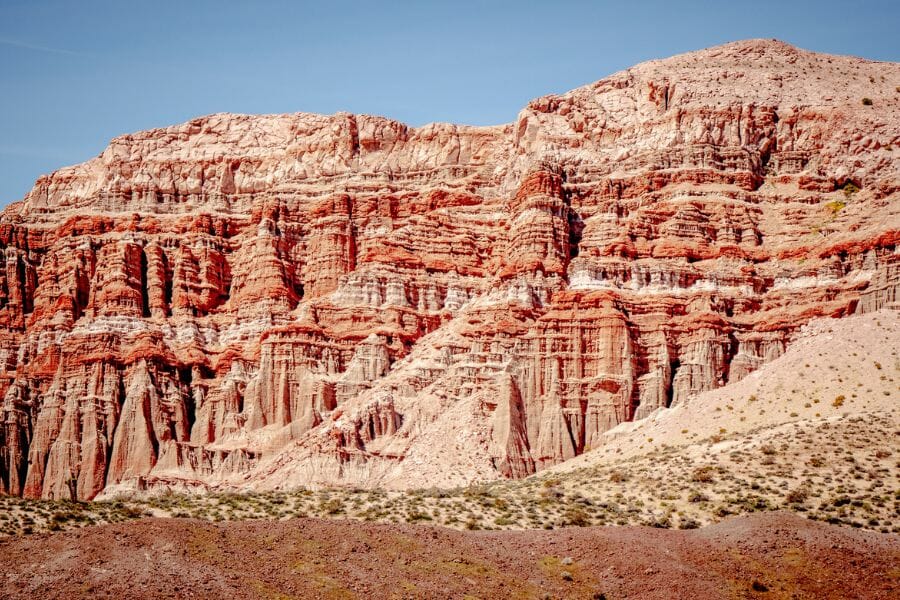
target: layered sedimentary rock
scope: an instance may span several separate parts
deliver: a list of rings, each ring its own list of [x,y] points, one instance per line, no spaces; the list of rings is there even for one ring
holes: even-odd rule
[[[566,94],[536,99],[507,126],[408,125],[366,115],[211,115],[185,124],[116,138],[98,158],[42,177],[24,200],[10,205],[0,218],[4,264],[0,276],[0,491],[31,496],[89,498],[123,489],[353,485],[399,487],[460,484],[492,477],[520,477],[585,452],[611,427],[743,377],[783,352],[796,330],[813,317],[873,310],[897,302],[900,219],[900,65],[809,53],[778,42],[754,40],[642,64]]]

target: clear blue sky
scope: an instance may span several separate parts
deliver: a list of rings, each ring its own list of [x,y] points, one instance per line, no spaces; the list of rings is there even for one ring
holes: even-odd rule
[[[563,92],[639,62],[744,38],[775,37],[811,50],[900,61],[900,0],[701,2],[619,0],[610,2],[550,1],[399,1],[231,2],[226,0],[80,1],[0,0],[0,206],[21,198],[40,174],[96,156],[111,138],[123,133],[185,121],[195,116],[222,111],[250,113],[351,111],[385,115],[416,125],[434,121],[482,124],[509,122],[530,98],[553,92]]]

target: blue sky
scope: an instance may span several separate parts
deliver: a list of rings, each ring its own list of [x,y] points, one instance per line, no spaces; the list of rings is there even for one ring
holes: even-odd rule
[[[0,0],[0,206],[21,198],[40,174],[96,156],[115,135],[189,120],[194,116],[223,111],[251,113],[352,111],[384,115],[417,125],[433,121],[484,124],[509,122],[530,98],[553,92],[563,92],[639,62],[744,38],[775,37],[811,50],[900,61],[900,4],[897,0],[792,2],[668,1],[587,2],[569,1],[401,2],[397,1],[231,2],[226,0],[82,1]]]

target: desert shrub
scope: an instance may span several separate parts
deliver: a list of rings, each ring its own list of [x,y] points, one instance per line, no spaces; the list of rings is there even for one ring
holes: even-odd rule
[[[713,474],[714,470],[713,466],[706,466],[695,469],[691,475],[691,481],[704,483],[708,483],[714,481]]]
[[[568,507],[563,514],[563,524],[568,525],[582,527],[590,525],[590,515],[581,507],[576,505]]]
[[[427,513],[422,511],[415,510],[410,512],[407,516],[407,521],[413,523],[423,521],[432,521],[432,516]]]
[[[671,528],[671,521],[668,515],[663,517],[654,518],[648,522],[648,525],[655,528],[666,529]]]
[[[150,512],[140,508],[132,506],[126,506],[120,513],[125,517],[131,519],[141,518],[142,517],[149,516],[152,514]]]
[[[559,488],[551,487],[540,491],[540,501],[543,503],[548,503],[559,499],[563,497],[563,492],[558,489]]]
[[[845,399],[846,399],[844,395],[839,395],[833,400],[832,404],[835,408],[840,407],[844,404]]]
[[[862,104],[866,106],[870,106],[874,103],[873,102],[870,98],[866,97],[865,96],[862,100]]]
[[[329,515],[335,515],[344,511],[343,502],[338,498],[332,498],[327,500],[323,500],[319,505],[319,510]]]
[[[806,501],[808,497],[808,490],[801,487],[790,491],[786,496],[785,499],[788,503],[793,504],[800,504]]]
[[[846,207],[846,202],[839,200],[834,200],[827,203],[826,206],[833,215],[835,215],[839,212]]]
[[[609,477],[609,481],[613,483],[619,483],[624,482],[628,480],[627,474],[619,470],[615,470],[610,473]]]

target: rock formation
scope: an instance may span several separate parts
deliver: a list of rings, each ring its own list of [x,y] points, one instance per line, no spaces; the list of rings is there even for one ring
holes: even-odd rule
[[[117,137],[99,157],[40,178],[25,199],[7,207],[0,220],[5,266],[0,275],[0,491],[36,497],[92,497],[122,489],[276,487],[334,485],[405,487],[463,484],[478,479],[522,476],[585,452],[607,429],[736,380],[783,353],[795,332],[812,317],[873,310],[897,301],[900,221],[900,65],[806,52],[776,41],[751,40],[642,64],[571,92],[533,100],[510,126],[478,127],[432,124],[416,128],[370,115],[211,115],[177,126]]]

